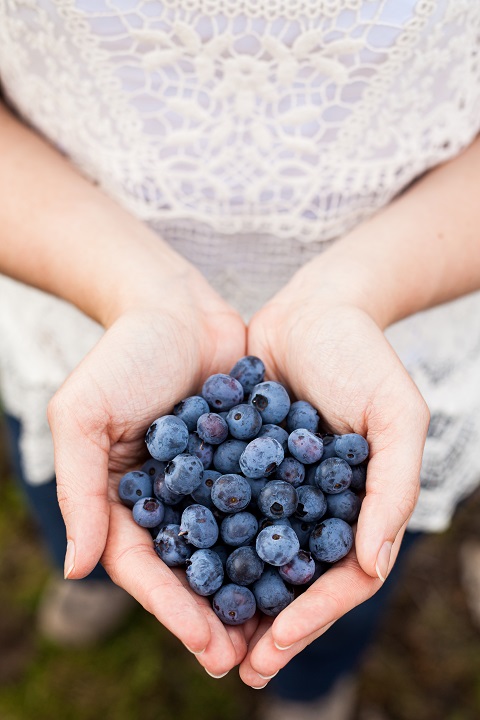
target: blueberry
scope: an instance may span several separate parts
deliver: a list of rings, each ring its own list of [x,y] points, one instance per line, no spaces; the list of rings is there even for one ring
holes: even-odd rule
[[[135,504],[133,508],[133,518],[136,523],[142,527],[147,528],[152,528],[161,524],[164,517],[164,506],[158,499],[149,497],[151,498],[140,498]]]
[[[292,584],[293,585],[303,585],[309,582],[315,574],[315,562],[310,553],[300,549],[299,551],[290,562],[279,568],[279,575],[283,580]]]
[[[213,598],[213,610],[223,623],[229,625],[240,625],[252,618],[256,611],[256,604],[254,595],[248,588],[233,584],[227,584],[217,591]]]
[[[249,401],[261,414],[263,423],[272,423],[277,424],[282,422],[286,417],[290,408],[290,400],[286,389],[279,383],[272,381],[267,381],[258,384],[252,389],[252,393]]]
[[[198,418],[203,414],[209,412],[209,406],[205,399],[199,396],[189,396],[174,406],[173,414],[185,422],[190,433],[196,429]]]
[[[229,516],[224,519],[221,524],[220,529],[221,538],[225,544],[235,547],[246,545],[253,541],[257,533],[258,527],[258,523],[254,515],[248,512],[241,512]]]
[[[165,470],[165,485],[170,491],[186,495],[192,493],[201,483],[204,470],[202,462],[197,456],[186,453],[177,456],[169,462]]]
[[[295,488],[299,487],[305,481],[305,466],[298,460],[292,457],[287,457],[281,463],[276,472],[276,477],[281,480],[288,482]]]
[[[236,473],[237,474],[241,472],[239,461],[240,457],[247,446],[247,443],[243,441],[235,439],[228,439],[219,446],[217,448],[213,457],[213,462],[215,469],[223,474],[232,473]]]
[[[201,484],[191,494],[194,501],[211,509],[213,509],[214,505],[211,499],[211,491],[215,480],[222,475],[218,472],[213,470],[204,470],[203,476]]]
[[[352,478],[350,486],[353,490],[360,491],[365,490],[367,470],[365,464],[360,464],[358,465],[352,466]]]
[[[266,568],[260,579],[253,584],[252,589],[254,594],[258,609],[266,615],[275,617],[293,601],[294,597],[293,590],[287,586],[279,575],[278,571],[273,568]]]
[[[316,463],[309,465],[305,466],[305,476],[304,485],[315,485],[315,475],[317,467],[320,463]],[[323,462],[323,455],[322,460]]]
[[[188,453],[194,455],[200,459],[206,471],[212,464],[214,452],[214,447],[202,440],[196,432],[192,432],[189,437],[187,449]]]
[[[264,568],[264,564],[252,547],[240,547],[234,550],[229,556],[226,563],[226,572],[231,581],[238,585],[247,586],[259,579],[263,572]]]
[[[150,426],[147,431],[145,439],[149,453],[155,459],[161,461],[167,461],[171,460],[186,449],[188,442],[188,429],[185,423],[179,418],[173,415],[166,415],[155,420]]]
[[[198,418],[197,427],[197,434],[203,441],[212,445],[218,445],[228,438],[228,426],[226,421],[217,413],[207,412]]]
[[[119,497],[123,503],[129,507],[133,507],[136,502],[141,498],[151,497],[152,493],[152,478],[144,472],[138,471],[133,471],[124,475],[119,482],[118,493]]]
[[[240,475],[234,474],[225,474],[216,479],[212,487],[211,496],[212,501],[217,508],[226,513],[235,513],[244,509],[249,505],[251,498],[251,491],[250,486],[245,478]]]
[[[257,437],[270,437],[278,441],[281,445],[285,453],[288,447],[288,434],[286,430],[275,424],[264,424]]]
[[[368,457],[369,447],[365,438],[356,433],[350,433],[336,437],[335,444],[335,451],[337,456],[345,460],[350,465],[357,465],[362,462]]]
[[[250,440],[256,437],[262,427],[262,419],[260,414],[252,405],[246,404],[241,404],[236,406],[229,411],[226,419],[229,431],[232,437],[242,440]]]
[[[259,532],[264,529],[268,527],[272,527],[274,525],[281,525],[287,527],[292,527],[290,519],[286,518],[274,519],[267,517],[263,517],[259,519],[258,530]]]
[[[312,433],[317,433],[319,421],[319,416],[316,410],[309,402],[300,400],[293,403],[291,406],[287,416],[287,428],[290,433],[297,429],[303,428],[308,430]]]
[[[335,450],[335,441],[340,436],[328,433],[327,433],[322,435],[323,447],[323,451],[322,460],[328,459],[332,457],[337,457]]]
[[[327,495],[327,506],[328,514],[332,517],[339,518],[350,524],[356,521],[360,512],[361,502],[360,498],[353,492],[349,489],[348,489],[340,493],[332,495]]]
[[[327,501],[322,491],[316,487],[307,485],[297,488],[298,502],[295,514],[297,518],[308,523],[319,521],[325,514],[327,509]]]
[[[263,477],[263,478],[254,479],[252,478],[245,478],[247,481],[251,489],[251,504],[256,505],[260,491],[264,488],[268,481],[268,479]]]
[[[288,444],[288,449],[293,456],[303,464],[312,464],[319,461],[323,454],[323,440],[306,429],[296,429],[289,435]]]
[[[163,475],[167,463],[161,461],[155,460],[151,458],[144,463],[141,469],[141,472],[145,472],[147,474],[152,478],[152,482],[154,482],[155,478],[160,475]]]
[[[242,385],[234,378],[229,375],[219,373],[211,376],[205,381],[202,390],[202,395],[213,411],[225,411],[243,402],[244,394]]]
[[[153,493],[157,499],[166,505],[177,505],[184,497],[184,495],[171,491],[166,485],[164,472],[157,477],[156,477],[153,483]]]
[[[198,548],[210,548],[217,542],[219,531],[217,523],[211,511],[202,505],[194,504],[185,509],[183,512],[180,525],[180,531],[181,535],[187,538],[189,543]]]
[[[290,519],[291,526],[294,530],[299,540],[300,544],[302,548],[308,547],[308,543],[310,535],[314,527],[314,523],[307,523],[294,517]]]
[[[168,525],[172,524],[176,525],[180,525],[182,511],[180,509],[172,506],[164,505],[164,516],[161,525]]]
[[[194,552],[190,558],[186,562],[186,574],[187,580],[190,586],[198,595],[205,596],[214,594],[222,585],[224,576],[224,569],[220,558],[214,551],[206,549],[201,549]]]
[[[321,462],[317,468],[315,475],[315,484],[324,492],[330,494],[335,494],[341,492],[349,487],[352,476],[352,470],[346,461],[340,458],[330,458]]]
[[[167,566],[174,567],[184,565],[186,560],[190,557],[192,550],[183,536],[179,536],[180,526],[174,524],[162,527],[154,541],[154,547],[157,554]]]
[[[250,477],[254,479],[270,475],[274,472],[284,459],[284,452],[282,447],[278,441],[267,437],[253,439],[246,447],[240,457],[239,463],[241,470],[245,476]]]
[[[219,557],[222,563],[223,568],[225,569],[227,560],[229,556],[230,552],[230,548],[222,544],[218,544],[210,549],[215,552]]]
[[[254,356],[245,356],[240,359],[231,370],[229,374],[238,380],[243,387],[245,396],[251,393],[252,390],[255,385],[263,381],[265,373],[265,366],[261,359]]]
[[[353,544],[353,532],[351,526],[341,519],[335,518],[331,518],[323,521],[315,527],[310,536],[309,543],[309,548],[316,560],[332,563],[336,562],[348,554]]]
[[[292,528],[276,524],[266,528],[259,533],[256,540],[256,551],[260,558],[269,564],[275,566],[282,566],[289,562],[300,549],[300,545],[296,534]]]
[[[288,482],[274,480],[267,483],[259,495],[257,503],[260,511],[268,517],[274,520],[288,517],[294,514],[296,510],[298,501],[297,492],[295,488]]]

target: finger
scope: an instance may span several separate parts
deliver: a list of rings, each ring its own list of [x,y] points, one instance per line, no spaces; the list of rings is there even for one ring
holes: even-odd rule
[[[285,666],[308,645],[327,631],[335,623],[331,622],[315,633],[284,650],[280,650],[275,646],[271,627],[267,628],[263,634],[259,636],[254,648],[252,648],[240,666],[240,676],[244,683],[256,689],[262,689]]]
[[[75,410],[57,395],[49,406],[49,421],[53,436],[58,500],[66,528],[67,542],[67,551],[65,561],[65,577],[76,579],[84,577],[90,573],[98,562],[105,548],[109,521],[109,504],[107,498],[109,441],[107,435],[99,433],[95,436],[86,436],[75,414]]]
[[[213,633],[204,609],[200,605],[202,598],[194,599],[176,575],[157,557],[149,533],[132,522],[130,510],[118,504],[113,504],[111,508],[110,529],[102,563],[113,581],[132,595],[146,610],[152,614],[184,644],[193,653],[204,652],[211,641]],[[223,645],[231,645],[230,640]],[[229,653],[228,646],[224,652]],[[221,633],[221,628],[216,629]]]
[[[366,495],[362,503],[358,524],[356,540],[356,552],[359,564],[368,575],[385,580],[392,567],[392,548],[397,536],[413,513],[420,489],[420,475],[421,463],[428,425],[427,416],[421,405],[413,412],[399,412],[395,420],[388,423],[382,422],[382,418],[367,418],[369,430],[367,436],[370,446],[370,458],[367,470]]]

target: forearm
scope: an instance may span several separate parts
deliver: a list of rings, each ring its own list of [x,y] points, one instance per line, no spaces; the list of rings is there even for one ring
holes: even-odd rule
[[[136,295],[145,303],[150,293],[153,303],[160,305],[163,297],[168,297],[168,286],[189,272],[191,267],[155,234],[79,174],[58,152],[15,119],[0,102],[0,272],[66,299],[102,324],[108,325],[127,303],[134,304]]]
[[[317,292],[326,302],[331,299],[354,303],[365,309],[383,328],[413,313],[455,298],[480,288],[480,204],[477,191],[480,186],[480,139],[477,139],[465,152],[450,162],[431,171],[401,196],[367,222],[363,223],[306,266],[293,281],[300,288],[316,282]]]

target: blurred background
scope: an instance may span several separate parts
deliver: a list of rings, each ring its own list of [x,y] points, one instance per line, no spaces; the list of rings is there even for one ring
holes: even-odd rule
[[[264,691],[253,691],[243,685],[234,671],[221,680],[210,679],[196,661],[140,607],[116,636],[93,650],[62,650],[44,641],[36,633],[35,608],[50,573],[41,542],[11,475],[0,425],[0,720],[139,720],[261,720]],[[480,538],[480,493],[461,506],[449,532],[420,539],[413,549],[375,645],[371,647],[361,669],[359,701],[355,720],[478,720],[480,716],[480,631],[472,625],[460,579],[459,549],[466,540]]]

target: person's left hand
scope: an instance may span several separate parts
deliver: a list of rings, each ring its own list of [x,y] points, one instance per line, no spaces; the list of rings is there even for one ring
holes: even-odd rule
[[[317,275],[307,265],[273,300],[253,318],[249,330],[249,353],[261,357],[266,364],[268,377],[286,385],[293,397],[310,401],[320,413],[325,429],[339,433],[356,432],[367,438],[370,448],[366,492],[359,518],[354,548],[274,619],[263,617],[250,641],[248,654],[239,667],[243,682],[253,687],[261,687],[307,645],[326,631],[337,619],[375,593],[381,586],[396,558],[406,525],[414,509],[419,489],[419,474],[429,418],[426,404],[381,330],[371,316],[352,301],[339,302],[318,291]]]

